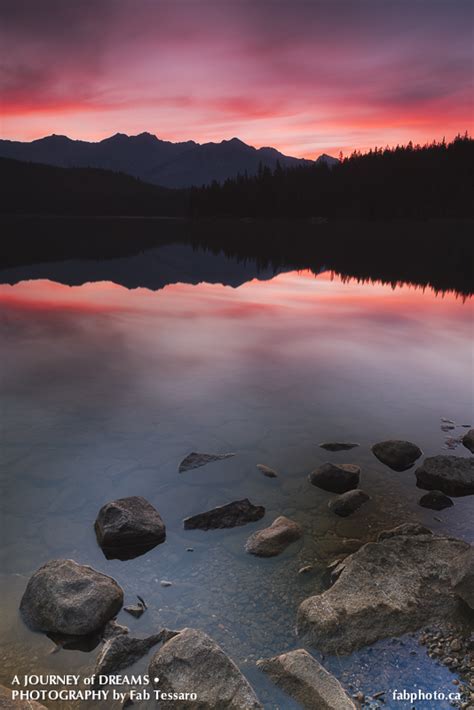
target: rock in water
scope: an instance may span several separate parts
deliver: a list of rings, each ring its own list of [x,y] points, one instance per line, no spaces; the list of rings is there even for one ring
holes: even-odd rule
[[[346,517],[350,515],[360,508],[364,503],[370,500],[370,496],[361,489],[349,491],[330,501],[328,505],[329,509],[336,514],[342,517]]]
[[[208,635],[199,630],[186,628],[168,641],[157,651],[150,662],[149,673],[151,679],[157,677],[160,681],[153,686],[163,693],[196,693],[198,699],[194,700],[173,701],[173,709],[196,708],[200,710],[258,710],[262,708],[254,691],[236,665]]]
[[[400,440],[388,440],[375,444],[372,448],[372,452],[380,461],[396,471],[403,471],[411,467],[422,454],[420,448],[411,442]]]
[[[321,443],[319,446],[324,449],[331,452],[345,451],[359,446],[359,443],[329,442],[325,443]]]
[[[350,464],[335,464],[327,462],[320,466],[308,476],[310,483],[324,490],[335,493],[343,493],[358,487],[360,472],[360,467]]]
[[[306,650],[298,649],[273,658],[258,660],[256,666],[269,675],[276,685],[297,701],[306,710],[356,710],[356,706],[346,693],[337,679],[331,674],[314,658]]]
[[[462,441],[463,445],[467,448],[473,453],[474,453],[474,429],[471,429],[463,436]]]
[[[203,466],[209,463],[229,458],[235,456],[235,453],[215,454],[192,452],[181,461],[178,471],[180,473]]]
[[[474,494],[474,459],[462,457],[439,455],[425,459],[422,465],[417,468],[415,472],[418,487],[427,490],[438,490],[449,496],[461,496]]]
[[[242,499],[187,518],[184,521],[184,529],[200,529],[204,530],[222,528],[230,528],[244,525],[250,522],[254,522],[262,518],[266,512],[264,506],[255,506],[247,499]]]
[[[270,557],[278,555],[282,552],[293,542],[301,538],[303,534],[301,526],[297,523],[284,516],[280,516],[267,528],[258,531],[249,537],[245,546],[246,551],[254,555],[262,557]]]
[[[465,601],[471,609],[474,609],[474,548],[471,546],[469,550],[463,555],[459,557],[455,565],[451,579],[455,593]]]
[[[12,699],[12,690],[0,684],[0,710],[48,710],[46,707],[38,702],[31,700],[24,700]],[[18,690],[18,687],[14,688]]]
[[[277,475],[276,471],[269,467],[263,464],[257,464],[256,466],[264,476],[271,478],[275,478],[278,476]]]
[[[451,583],[451,578],[457,559],[469,549],[469,544],[459,540],[435,536],[431,533],[424,534],[422,526],[414,526],[412,535],[411,526],[407,525],[387,532],[376,542],[366,544],[353,554],[345,558],[338,578],[328,590],[303,601],[298,610],[298,633],[308,642],[325,653],[348,653],[381,639],[417,630],[422,626],[450,616],[458,607],[458,600]]]
[[[419,501],[419,505],[423,507],[435,510],[441,510],[454,505],[452,500],[442,492],[437,490],[433,490],[426,494],[421,497]]]
[[[20,604],[21,615],[26,623],[32,630],[78,636],[89,635],[102,628],[121,609],[123,601],[123,590],[114,579],[88,566],[81,565],[72,560],[59,559],[50,561],[38,569],[30,579]]]
[[[157,634],[143,639],[135,638],[128,635],[121,635],[108,639],[104,644],[97,658],[94,671],[95,675],[104,674],[113,674],[131,665],[148,653],[150,649],[162,640],[162,633]]]
[[[166,529],[162,519],[157,510],[144,498],[135,496],[116,500],[108,503],[101,508],[95,522],[95,529],[98,542],[107,558],[125,560],[134,558],[148,551],[166,539]]]

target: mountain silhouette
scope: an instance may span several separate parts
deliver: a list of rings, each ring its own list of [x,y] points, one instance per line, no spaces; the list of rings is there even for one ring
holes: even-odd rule
[[[61,167],[85,167],[100,168],[128,174],[155,185],[174,188],[207,185],[215,181],[222,183],[228,178],[246,174],[250,176],[257,174],[260,165],[274,170],[278,164],[283,168],[311,165],[313,161],[287,156],[270,147],[254,148],[236,138],[215,143],[199,144],[193,141],[175,143],[162,140],[147,132],[134,136],[118,133],[98,142],[73,140],[66,136],[54,135],[29,142],[0,140],[0,156]],[[339,161],[324,154],[317,161],[332,165]]]

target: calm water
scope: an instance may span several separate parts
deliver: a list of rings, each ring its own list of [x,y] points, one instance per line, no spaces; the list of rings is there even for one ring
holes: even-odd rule
[[[174,262],[150,289],[121,286],[133,273],[134,257],[114,265],[128,275],[113,282],[106,262],[62,264],[0,273],[2,457],[1,500],[2,543],[0,682],[9,684],[14,673],[90,673],[97,653],[66,650],[51,655],[52,641],[25,628],[16,611],[28,577],[39,565],[52,558],[69,557],[115,576],[125,590],[126,603],[134,603],[139,593],[150,607],[139,621],[122,612],[118,619],[141,635],[162,628],[201,627],[217,640],[250,678],[267,709],[294,707],[253,667],[256,659],[300,646],[294,634],[296,609],[301,600],[324,587],[326,563],[377,535],[378,531],[411,520],[421,521],[434,530],[474,541],[471,499],[458,497],[453,508],[437,513],[419,507],[413,470],[395,474],[371,455],[370,444],[389,437],[413,440],[428,455],[446,452],[446,435],[459,436],[461,427],[445,434],[440,428],[442,416],[464,425],[472,422],[472,303],[450,294],[332,279],[329,273],[292,272],[258,275],[255,267],[180,250],[181,271]],[[368,693],[395,688],[453,689],[451,672],[431,662],[413,638],[400,645],[387,641],[346,658],[324,660],[343,683]],[[144,495],[159,510],[167,525],[167,542],[143,556],[127,562],[107,561],[95,541],[93,524],[99,508],[110,499],[131,495]],[[309,485],[306,474],[325,460],[361,464],[361,486],[373,497],[370,503],[349,519],[338,519],[326,509],[332,495]],[[264,521],[227,531],[183,531],[182,518],[244,496],[267,508]],[[265,560],[246,555],[243,548],[250,532],[267,525],[280,513],[301,522],[306,535],[279,557]],[[177,475],[179,461],[191,451],[236,452],[235,458]],[[317,445],[328,440],[357,441],[361,447],[333,455]],[[168,251],[145,254],[145,264],[171,264]],[[278,479],[263,478],[254,465],[264,463],[278,470]],[[298,576],[299,567],[314,563],[314,573]],[[145,670],[144,660],[125,672]],[[160,580],[171,580],[172,587],[162,588]],[[388,701],[384,707],[405,707]],[[462,446],[455,453],[469,455]]]

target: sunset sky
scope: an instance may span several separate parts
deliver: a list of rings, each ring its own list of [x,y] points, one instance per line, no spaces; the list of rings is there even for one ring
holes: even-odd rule
[[[325,151],[334,155],[375,146],[452,137],[473,127],[473,2],[465,0],[2,0],[0,29],[2,100],[0,131],[3,138],[30,140],[54,133],[95,141],[118,132],[133,134],[148,131],[166,140],[218,141],[236,136],[255,146],[271,145],[288,154],[313,158]]]

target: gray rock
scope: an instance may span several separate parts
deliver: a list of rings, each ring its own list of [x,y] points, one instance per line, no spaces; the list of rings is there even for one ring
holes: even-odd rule
[[[246,543],[245,548],[247,552],[260,557],[270,557],[278,555],[284,551],[291,543],[296,541],[302,537],[303,533],[301,526],[297,523],[284,516],[278,516],[270,526],[256,532],[249,537]]]
[[[398,536],[433,535],[432,531],[418,523],[404,523],[392,529],[381,531],[377,538],[377,542],[378,542]]]
[[[418,487],[427,490],[438,490],[449,496],[461,496],[474,494],[474,458],[470,458],[441,455],[426,458],[422,465],[417,468],[415,472]]]
[[[235,453],[215,454],[192,452],[182,460],[179,466],[179,473],[201,467],[209,463],[229,458],[235,456]]]
[[[145,612],[146,608],[143,604],[139,603],[139,604],[125,606],[124,611],[136,618],[140,618],[143,613]]]
[[[235,664],[211,638],[202,631],[186,628],[168,641],[154,654],[149,666],[149,674],[152,679],[158,676],[159,682],[153,686],[164,693],[196,693],[197,700],[173,700],[173,710],[258,710],[262,708],[253,689]]]
[[[387,440],[376,444],[372,446],[372,451],[377,458],[383,463],[396,471],[403,471],[411,467],[422,454],[420,448],[411,442],[400,440]]]
[[[277,474],[275,470],[263,464],[257,464],[256,466],[263,475],[270,478],[276,478]]]
[[[117,636],[129,633],[129,629],[127,626],[120,624],[114,619],[112,619],[105,625],[102,636],[103,639],[106,640],[113,638]]]
[[[35,701],[27,700],[12,699],[12,690],[0,684],[0,710],[48,710],[45,706]],[[18,690],[18,686],[14,689]]]
[[[359,482],[360,472],[360,467],[352,464],[335,464],[327,462],[323,464],[309,474],[308,478],[311,484],[316,486],[324,490],[335,493],[343,493],[357,488]]]
[[[250,522],[254,522],[262,518],[266,512],[264,506],[255,506],[247,499],[242,499],[187,518],[184,521],[184,529],[201,529],[203,530],[225,528],[230,528],[244,525]]]
[[[339,516],[346,517],[350,515],[360,508],[364,503],[370,500],[370,496],[361,489],[349,491],[330,501],[328,505],[330,510]]]
[[[441,510],[454,505],[452,500],[442,492],[437,490],[434,490],[429,492],[422,496],[419,500],[419,505],[423,507],[435,510]]]
[[[416,532],[405,534],[399,529],[373,543],[368,543],[344,560],[344,566],[334,585],[324,592],[306,599],[300,606],[298,612],[298,633],[308,642],[326,653],[347,653],[381,639],[417,630],[424,625],[451,616],[458,608],[459,602],[451,584],[451,577],[457,559],[470,547],[463,541]]]
[[[258,660],[256,666],[269,675],[276,685],[293,698],[306,710],[356,710],[356,706],[346,693],[337,679],[331,674],[314,658],[306,650],[298,649],[273,658]]]
[[[474,429],[471,429],[463,436],[462,441],[463,445],[473,453],[474,453]]]
[[[471,545],[469,550],[463,555],[458,558],[454,567],[451,579],[455,593],[465,601],[471,609],[474,609],[474,550]]]
[[[143,639],[135,638],[124,634],[108,639],[104,644],[97,658],[94,671],[95,675],[104,674],[113,674],[131,665],[148,653],[150,649],[162,640],[162,632]]]
[[[133,558],[151,549],[166,539],[166,529],[162,519],[157,510],[144,498],[134,496],[112,501],[102,507],[95,522],[95,529],[98,542],[108,559],[119,559],[124,560]]]
[[[114,579],[88,566],[81,565],[72,560],[59,559],[50,561],[38,569],[30,579],[20,604],[20,612],[26,624],[33,630],[77,636],[88,635],[100,630],[121,609],[123,601],[123,590]]]
[[[345,451],[359,446],[359,443],[329,442],[325,443],[321,443],[319,446],[324,449],[331,452]]]

